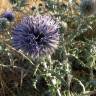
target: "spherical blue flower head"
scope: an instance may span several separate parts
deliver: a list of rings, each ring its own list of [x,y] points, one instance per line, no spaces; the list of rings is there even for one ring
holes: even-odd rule
[[[12,21],[14,20],[14,16],[13,12],[10,11],[6,11],[3,15],[4,18],[8,18],[6,19],[11,22]]]
[[[21,22],[21,23],[17,25],[13,31],[13,45],[18,51],[19,49],[29,54],[33,57],[43,56],[47,54],[52,54],[57,47],[58,47],[59,39],[59,27],[57,23],[53,20],[51,16],[35,16],[37,17],[27,16],[29,17],[24,17]]]
[[[95,10],[96,4],[95,5],[96,1],[94,0],[82,0],[80,6],[80,8],[81,14],[86,15],[90,15],[94,14],[94,13],[96,9]]]

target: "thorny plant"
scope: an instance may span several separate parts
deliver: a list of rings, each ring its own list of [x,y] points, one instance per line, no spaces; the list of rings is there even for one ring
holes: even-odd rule
[[[38,8],[30,8],[33,10],[27,11],[26,10],[26,6],[29,4],[26,4],[25,0],[19,3],[19,0],[10,0],[13,5],[13,12],[15,13],[19,11],[20,12],[25,16],[26,15],[32,15],[42,14],[44,15],[49,14],[55,18],[59,22],[60,26],[60,37],[58,49],[54,50],[56,51],[52,55],[48,55],[41,58],[34,59],[25,53],[22,53],[22,51],[19,51],[14,48],[12,44],[12,28],[18,23],[15,18],[12,22],[11,22],[2,17],[0,20],[0,96],[27,96],[31,95],[38,96],[95,96],[96,94],[96,63],[95,65],[96,59],[96,43],[95,37],[96,39],[96,32],[95,34],[96,28],[96,18],[94,15],[90,16],[85,16],[81,14],[80,13],[80,6],[78,1],[72,0],[65,2],[67,0],[42,0],[43,4],[45,5],[39,4]]]

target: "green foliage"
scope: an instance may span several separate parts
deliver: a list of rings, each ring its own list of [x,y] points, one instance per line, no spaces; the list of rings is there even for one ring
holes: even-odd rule
[[[96,16],[92,15],[93,16],[85,16],[85,17],[80,14],[79,5],[76,5],[76,1],[72,0],[72,2],[70,2],[71,0],[66,4],[62,2],[59,2],[59,0],[42,0],[45,2],[45,6],[48,11],[48,15],[49,14],[56,18],[60,25],[60,41],[58,49],[55,52],[52,56],[47,56],[41,59],[42,58],[38,59],[35,60],[26,54],[16,50],[12,47],[12,40],[11,42],[12,35],[10,27],[9,26],[13,26],[13,28],[15,23],[13,23],[13,22],[9,24],[7,29],[4,33],[2,31],[0,34],[0,92],[1,96],[93,96],[94,93],[96,96],[96,43]],[[15,7],[21,8],[22,3],[21,2],[19,7],[17,6]],[[40,14],[39,10],[38,10],[37,14]],[[44,15],[45,11],[41,13]],[[30,12],[29,12],[28,14],[34,14]],[[15,0],[11,0],[15,2],[16,4]],[[2,26],[5,28],[5,25]]]

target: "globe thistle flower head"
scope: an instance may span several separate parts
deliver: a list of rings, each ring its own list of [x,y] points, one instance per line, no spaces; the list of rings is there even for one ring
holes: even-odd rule
[[[81,14],[86,15],[90,15],[94,14],[94,13],[96,9],[95,10],[96,5],[96,1],[94,0],[82,0],[80,6],[80,8]]]
[[[4,18],[8,18],[6,19],[11,22],[12,21],[14,20],[15,14],[14,16],[13,12],[9,11],[6,11],[3,15]]]
[[[56,20],[53,20],[51,16],[35,16],[37,17],[30,16],[26,16],[28,17],[24,17],[21,21],[21,23],[16,26],[13,31],[13,45],[17,50],[21,50],[27,53],[33,57],[38,57],[43,56],[47,54],[52,54],[57,47],[58,47],[59,39],[59,25],[54,21]]]

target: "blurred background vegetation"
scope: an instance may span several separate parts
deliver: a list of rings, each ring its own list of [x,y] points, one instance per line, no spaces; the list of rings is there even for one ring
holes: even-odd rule
[[[80,13],[80,0],[0,0],[0,96],[96,96],[96,16],[93,14],[89,16],[84,15]],[[20,22],[21,18],[27,15],[35,15],[37,14],[42,14],[46,15],[49,14],[56,18],[58,22],[59,20],[60,26],[60,43],[58,48],[53,55],[45,58],[46,59],[34,61],[30,56],[26,56],[26,54],[19,52],[12,47],[12,41],[11,43],[12,35],[12,30],[18,22]],[[14,15],[14,20],[10,22],[10,21],[5,18],[2,18],[5,11],[11,11]]]

